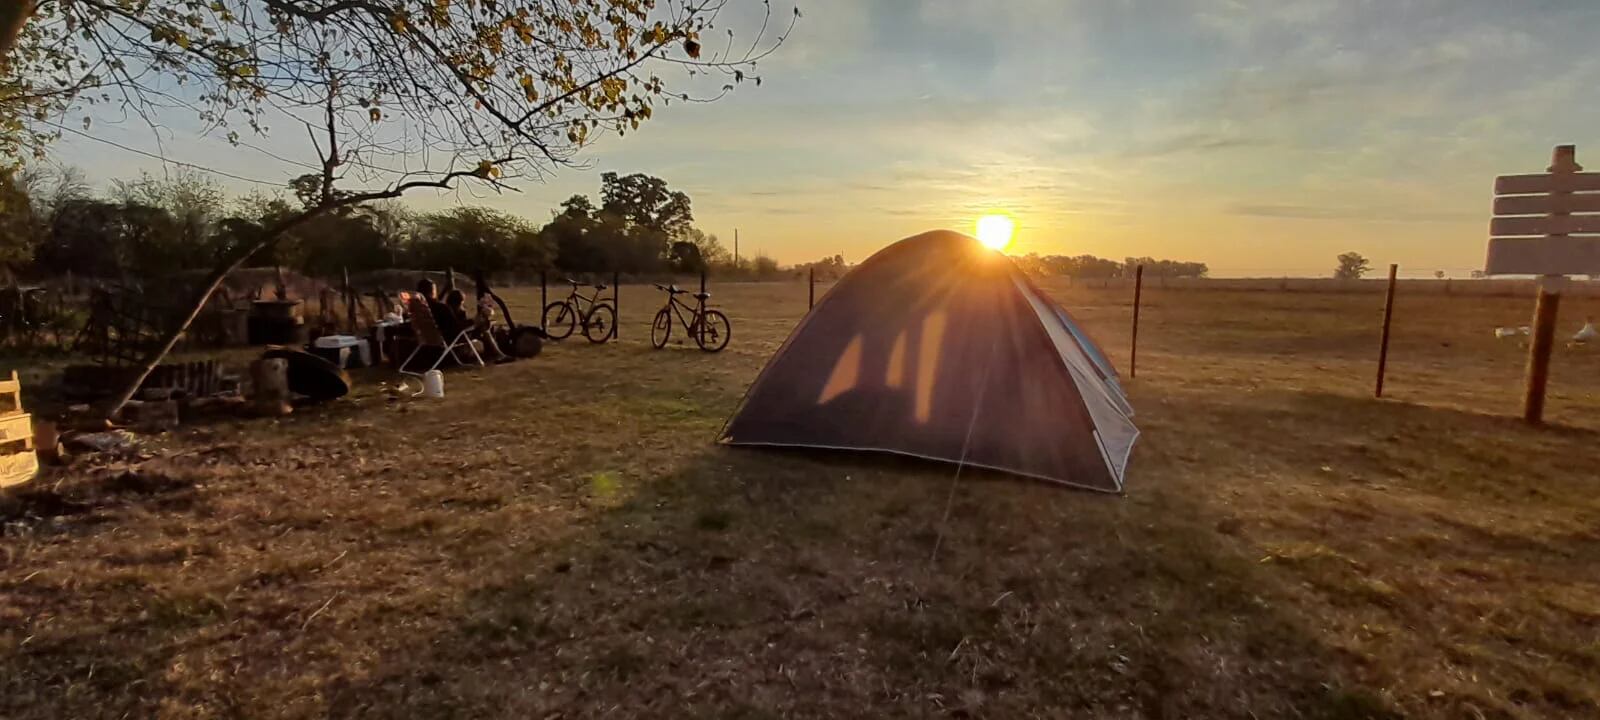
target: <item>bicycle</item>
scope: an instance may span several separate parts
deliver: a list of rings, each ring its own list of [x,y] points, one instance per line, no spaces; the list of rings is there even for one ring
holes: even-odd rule
[[[579,292],[580,282],[567,278],[572,290],[566,299],[549,303],[543,310],[544,331],[550,339],[561,340],[571,335],[578,324],[582,324],[584,335],[593,343],[600,344],[609,340],[615,333],[616,311],[609,301],[599,296],[608,286],[604,284],[594,284],[594,295],[588,298]]]
[[[653,321],[651,337],[653,346],[657,349],[665,347],[672,333],[674,316],[702,350],[708,352],[718,352],[725,348],[731,337],[731,325],[727,317],[719,311],[706,309],[706,302],[710,296],[708,292],[693,293],[698,305],[692,306],[678,299],[677,295],[689,293],[673,285],[665,286],[655,284],[656,288],[668,294],[667,303],[656,315]],[[684,311],[689,312],[689,319],[685,319]]]

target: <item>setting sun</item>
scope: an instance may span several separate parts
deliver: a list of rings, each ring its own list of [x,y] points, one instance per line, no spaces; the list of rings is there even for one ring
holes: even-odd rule
[[[1009,216],[1001,214],[989,214],[978,218],[976,225],[976,235],[978,240],[987,247],[996,250],[1004,250],[1011,242],[1015,227],[1014,221]]]

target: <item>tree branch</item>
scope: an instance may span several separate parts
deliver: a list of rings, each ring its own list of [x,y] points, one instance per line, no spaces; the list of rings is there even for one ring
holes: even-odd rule
[[[5,64],[22,29],[37,9],[37,3],[33,0],[7,0],[0,9],[0,67]]]

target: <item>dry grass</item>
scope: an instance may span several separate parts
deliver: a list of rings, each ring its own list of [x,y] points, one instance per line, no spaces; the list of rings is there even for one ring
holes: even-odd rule
[[[1144,432],[1123,498],[976,474],[963,476],[947,527],[940,524],[951,468],[875,457],[738,451],[709,444],[748,383],[805,309],[803,285],[718,287],[717,298],[735,321],[734,345],[720,355],[648,349],[646,319],[658,300],[643,288],[625,287],[623,342],[605,348],[567,342],[535,361],[448,376],[446,401],[389,403],[368,382],[354,400],[277,421],[223,421],[153,442],[137,472],[83,466],[0,501],[0,516],[54,516],[9,524],[0,543],[0,717],[826,717],[1572,717],[1600,715],[1600,494],[1595,490],[1600,418],[1600,351],[1562,351],[1552,390],[1553,430],[1533,431],[1514,421],[1522,351],[1489,333],[1530,315],[1530,299],[1401,298],[1388,401],[1369,399],[1379,300],[1373,296],[1161,291],[1148,293],[1138,379],[1128,382]],[[1060,297],[1125,364],[1127,296],[1076,288]],[[1600,307],[1584,299],[1565,311],[1570,321]]]

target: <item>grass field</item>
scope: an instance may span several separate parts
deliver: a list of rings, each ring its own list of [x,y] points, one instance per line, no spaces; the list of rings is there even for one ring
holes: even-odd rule
[[[568,341],[530,362],[448,374],[446,400],[390,402],[368,376],[353,399],[278,420],[217,421],[150,441],[139,460],[61,470],[0,506],[0,717],[618,717],[1553,718],[1600,717],[1600,347],[1558,350],[1547,430],[1516,422],[1524,350],[1491,330],[1528,322],[1532,299],[1400,297],[1387,400],[1371,399],[1381,296],[1150,290],[1145,298],[1138,378],[1125,381],[1144,433],[1131,461],[1126,496],[1107,496],[973,472],[964,473],[942,523],[953,468],[883,457],[746,451],[711,444],[748,384],[806,309],[803,284],[714,287],[735,326],[732,346],[720,355],[648,348],[648,317],[661,300],[647,287],[623,288],[621,342],[603,347]],[[1056,295],[1126,369],[1130,307],[1128,293],[1075,288]],[[1573,299],[1564,312],[1563,337],[1600,309],[1600,299]],[[531,318],[536,292],[521,292],[514,309]]]

